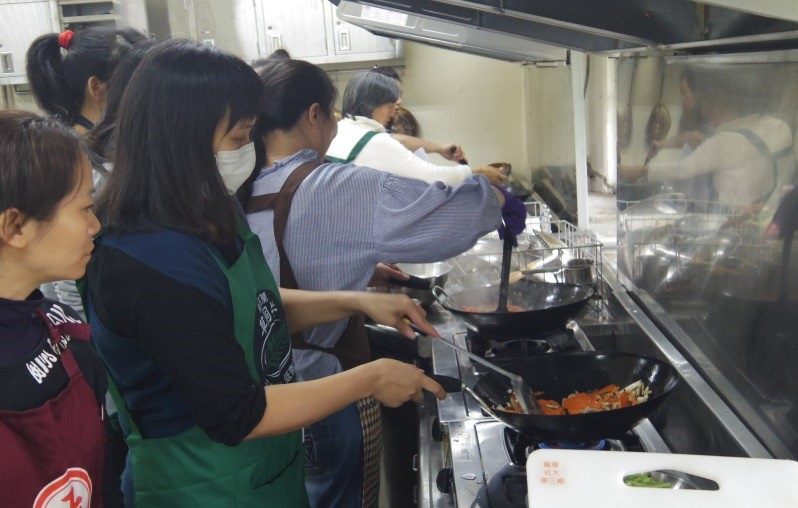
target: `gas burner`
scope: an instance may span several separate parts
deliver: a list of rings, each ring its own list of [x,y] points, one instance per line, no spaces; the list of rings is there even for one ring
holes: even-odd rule
[[[585,442],[558,441],[544,442],[537,443],[534,449],[557,449],[580,450],[599,450],[603,451],[610,450],[611,446],[607,440],[602,439],[597,441]]]
[[[481,356],[499,359],[505,359],[529,356],[551,352],[561,352],[578,350],[579,346],[570,330],[562,329],[531,337],[522,333],[500,337],[480,335],[470,328],[466,334],[466,343],[470,351]]]
[[[532,451],[540,449],[566,449],[589,450],[603,450],[601,451],[627,449],[623,443],[602,439],[597,441],[585,442],[555,441],[543,442],[524,435],[508,427],[504,427],[504,438],[505,446],[512,463],[520,467],[524,467],[527,457]]]
[[[559,351],[561,349],[543,340],[531,339],[514,339],[506,342],[499,342],[491,341],[487,349],[484,354],[485,358],[501,359],[510,358],[522,358]]]

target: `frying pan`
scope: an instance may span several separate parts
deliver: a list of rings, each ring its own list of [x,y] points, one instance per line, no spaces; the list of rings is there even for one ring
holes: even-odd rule
[[[507,361],[501,365],[507,370],[521,375],[533,389],[543,392],[542,399],[560,400],[576,391],[592,391],[610,384],[616,384],[623,387],[640,380],[652,390],[648,401],[629,407],[613,410],[574,415],[533,415],[512,413],[494,409],[508,403],[510,383],[505,377],[492,372],[483,375],[472,388],[465,387],[467,392],[475,398],[485,410],[501,422],[534,439],[548,440],[588,441],[606,438],[619,438],[659,407],[678,383],[677,374],[671,366],[653,358],[624,353],[577,352],[573,353],[556,353]]]
[[[509,286],[509,303],[522,306],[525,310],[520,312],[471,312],[463,309],[470,306],[484,307],[494,309],[499,299],[499,285],[462,290],[448,296],[442,288],[437,286],[432,289],[433,296],[446,309],[465,321],[468,326],[478,332],[480,336],[497,336],[521,332],[533,334],[562,328],[568,320],[577,315],[585,306],[594,293],[594,289],[588,286],[563,283],[551,283],[539,282],[523,279]]]

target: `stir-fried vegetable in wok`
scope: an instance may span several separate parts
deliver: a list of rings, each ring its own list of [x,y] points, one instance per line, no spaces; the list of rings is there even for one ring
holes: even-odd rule
[[[542,399],[543,393],[533,393],[541,410],[546,415],[572,415],[612,410],[636,405],[647,401],[651,393],[651,389],[639,380],[622,389],[618,385],[612,384],[591,392],[576,392],[559,401]],[[511,393],[507,405],[497,408],[498,410],[515,413],[524,413],[515,393]]]

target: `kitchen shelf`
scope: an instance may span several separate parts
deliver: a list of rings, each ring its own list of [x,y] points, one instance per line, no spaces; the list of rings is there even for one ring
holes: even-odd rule
[[[97,4],[108,3],[112,4],[117,3],[117,0],[59,0],[58,3],[61,6],[67,6],[89,4]]]
[[[90,23],[106,21],[116,21],[120,19],[119,15],[109,14],[103,15],[76,16],[66,17],[62,17],[61,20],[62,24],[77,23]]]

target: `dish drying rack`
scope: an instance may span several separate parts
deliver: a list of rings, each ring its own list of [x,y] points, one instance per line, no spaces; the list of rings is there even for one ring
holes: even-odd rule
[[[760,270],[776,261],[773,243],[764,240],[762,224],[758,215],[749,213],[744,207],[728,205],[719,202],[687,199],[678,193],[644,200],[620,213],[619,245],[625,245],[622,270],[630,274],[633,280],[639,281],[643,275],[643,260],[654,252],[668,253],[675,269],[685,269],[688,264],[704,263],[708,265],[733,259],[738,262]]]
[[[517,237],[518,245],[512,252],[511,272],[517,272],[534,262],[556,253],[564,266],[567,260],[578,258],[591,259],[594,264],[597,291],[599,295],[603,278],[602,252],[603,244],[589,232],[581,229],[566,220],[556,219],[547,205],[536,201],[525,202],[528,213],[525,230]],[[452,269],[447,279],[445,290],[451,291],[499,284],[502,260],[503,242],[499,239],[497,231],[480,238],[472,249],[452,259]],[[535,280],[546,282],[563,282],[562,269],[554,272],[529,275]],[[546,239],[541,238],[537,233],[542,233]]]

